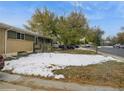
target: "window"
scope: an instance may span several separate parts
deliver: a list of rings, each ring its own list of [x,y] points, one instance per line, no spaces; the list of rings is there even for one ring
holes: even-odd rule
[[[19,33],[17,33],[17,39],[21,39],[21,34]]]
[[[35,41],[35,36],[27,34],[24,34],[16,32],[10,30],[9,32],[8,30],[7,36],[8,34],[8,38],[14,39],[18,39],[31,41]]]
[[[37,39],[35,41],[37,45],[38,43],[38,37],[34,38]]]
[[[12,31],[8,31],[7,36],[9,37],[7,38],[16,39],[16,32]]]
[[[34,36],[26,34],[25,35],[25,40],[34,41]]]
[[[24,40],[25,39],[25,35],[23,34],[21,34],[21,39]]]
[[[25,39],[25,35],[20,33],[17,33],[17,39],[21,39],[24,40]]]
[[[41,43],[43,42],[43,38],[42,37],[38,37],[38,40],[37,41]]]

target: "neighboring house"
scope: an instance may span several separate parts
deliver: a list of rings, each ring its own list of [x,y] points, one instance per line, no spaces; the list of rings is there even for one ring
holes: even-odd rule
[[[111,46],[112,45],[111,41],[107,40],[103,40],[101,45],[106,46]]]
[[[47,37],[41,36],[40,35],[36,33],[31,31],[27,31],[22,29],[7,25],[7,24],[0,23],[0,54],[7,56],[14,55],[16,55],[21,52],[25,52],[29,53],[34,52],[45,52],[50,51],[50,50],[52,43],[52,39]]]

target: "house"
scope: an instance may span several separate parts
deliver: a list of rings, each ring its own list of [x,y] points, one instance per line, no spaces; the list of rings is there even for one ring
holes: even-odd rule
[[[52,43],[52,39],[47,37],[41,36],[37,33],[30,31],[25,30],[11,26],[6,24],[0,23],[0,54],[4,55],[5,56],[17,55],[18,53],[23,52],[29,53],[36,52],[45,52],[50,51]]]

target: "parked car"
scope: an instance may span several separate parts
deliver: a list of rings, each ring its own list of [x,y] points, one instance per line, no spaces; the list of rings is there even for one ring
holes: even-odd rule
[[[120,48],[124,49],[124,45],[118,44],[116,44],[112,47],[115,48]]]
[[[64,49],[66,49],[66,46],[64,45],[59,45],[59,48]]]
[[[80,46],[79,45],[75,45],[75,48],[79,48]]]
[[[4,65],[4,58],[1,54],[0,56],[0,70],[3,69]]]
[[[85,48],[89,48],[93,46],[90,44],[85,44],[84,48],[85,46]]]
[[[120,48],[124,49],[124,45],[120,45]]]
[[[85,46],[85,44],[82,44],[81,47],[84,48]]]
[[[64,49],[75,49],[75,46],[73,45],[59,45],[59,48]]]
[[[53,44],[52,47],[55,48],[59,48],[59,45],[57,44]]]
[[[75,46],[73,45],[67,45],[67,49],[75,49]]]
[[[120,44],[116,44],[112,46],[114,47],[112,48],[120,48]]]

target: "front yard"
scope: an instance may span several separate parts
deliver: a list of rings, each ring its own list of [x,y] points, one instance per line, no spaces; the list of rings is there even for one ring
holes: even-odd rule
[[[3,70],[4,71],[8,71],[12,73],[21,74],[25,75],[41,77],[64,80],[64,81],[75,82],[83,84],[103,85],[106,85],[116,87],[124,87],[124,73],[123,69],[124,67],[124,63],[120,62],[116,62],[117,60],[111,57],[107,56],[100,55],[96,54],[95,55],[87,54],[81,54],[84,52],[79,52],[79,50],[73,50],[75,51],[69,50],[65,52],[67,53],[42,53],[32,54],[28,56],[22,57],[18,59],[7,61]],[[71,52],[73,54],[67,54]]]
[[[66,69],[57,70],[53,70],[54,74],[63,74],[65,76],[65,80],[71,82],[77,82],[83,84],[101,85],[105,86],[109,86],[121,88],[124,88],[124,63],[120,62],[112,61],[107,61],[109,62],[105,62],[100,64],[93,64],[86,66],[69,66],[64,68]]]

